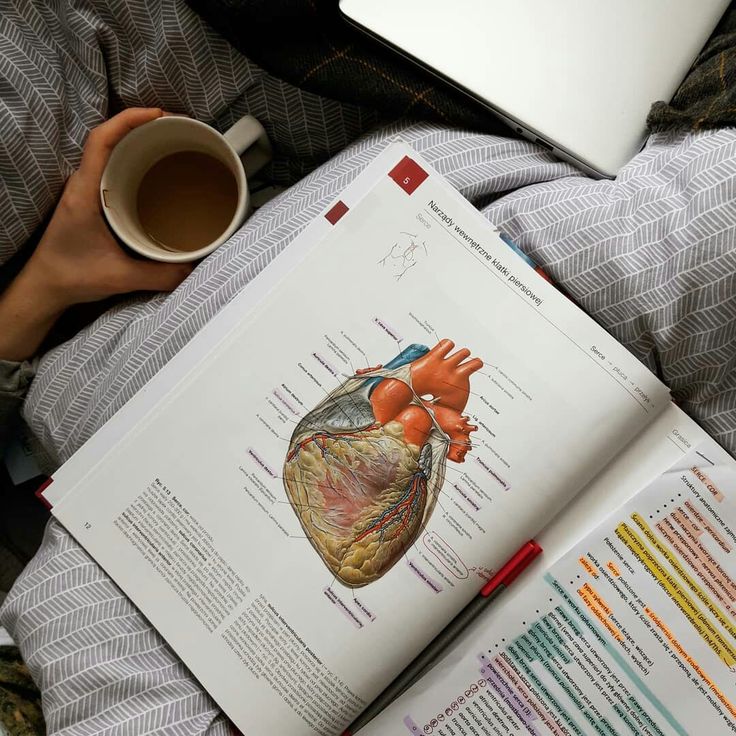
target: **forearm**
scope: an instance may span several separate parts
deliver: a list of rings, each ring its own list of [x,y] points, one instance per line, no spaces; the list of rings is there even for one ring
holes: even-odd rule
[[[26,267],[0,296],[0,457],[4,450],[19,410],[35,373],[35,366],[29,361],[33,357],[56,320],[63,310],[63,306],[56,301],[52,291],[39,282],[34,271]]]
[[[20,362],[31,358],[37,351],[49,331],[66,307],[48,284],[37,278],[33,269],[27,266],[0,296],[0,360]]]

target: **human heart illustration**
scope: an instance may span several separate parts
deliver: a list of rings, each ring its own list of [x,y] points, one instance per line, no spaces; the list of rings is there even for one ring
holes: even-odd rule
[[[470,433],[477,429],[462,413],[469,399],[471,375],[484,365],[465,348],[453,352],[454,342],[444,338],[433,349],[413,343],[387,364],[365,369],[346,379],[299,422],[292,436],[284,465],[284,484],[289,500],[315,550],[336,578],[349,587],[365,586],[383,576],[401,557],[422,532],[430,518],[445,478],[446,459],[462,464],[470,447]]]

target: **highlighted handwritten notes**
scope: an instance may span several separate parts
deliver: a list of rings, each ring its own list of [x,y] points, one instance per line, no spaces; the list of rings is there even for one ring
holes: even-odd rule
[[[720,503],[724,498],[724,494],[708,476],[708,475],[697,466],[692,466],[691,471],[695,476],[705,487],[715,500]]]
[[[725,696],[710,677],[704,672],[700,666],[687,652],[684,648],[677,640],[669,629],[655,613],[651,609],[647,607],[644,612],[654,623],[657,627],[662,632],[682,661],[689,665],[714,694],[719,701],[733,717],[736,717],[736,708]]]
[[[534,726],[534,721],[538,720],[535,711],[524,697],[522,692],[515,689],[509,682],[505,681],[501,674],[492,664],[489,664],[480,671],[486,675],[488,684],[505,706],[511,710],[516,718],[521,722],[529,733],[535,735],[539,733]],[[505,663],[502,657],[498,657],[495,662],[500,666]],[[508,666],[507,671],[512,670]]]
[[[584,556],[580,556],[578,561],[585,571],[596,580],[599,576],[598,573],[592,563],[587,559]]]
[[[635,513],[631,516],[635,522],[644,533],[647,538],[672,566],[690,590],[706,606],[708,610],[718,621],[734,640],[736,640],[736,631],[730,621],[688,574],[679,560],[655,535],[640,515]]]
[[[697,577],[719,603],[723,605],[727,613],[733,617],[736,610],[733,604],[736,600],[736,586],[731,578],[720,564],[700,542],[692,527],[687,521],[684,514],[677,510],[668,517],[661,519],[655,527],[679,558],[692,569]]]
[[[696,524],[693,521],[681,507],[672,512],[671,517],[678,523],[689,538],[696,540],[703,534],[703,530]]]
[[[725,541],[721,535],[713,526],[695,507],[692,501],[688,500],[684,505],[687,510],[698,523],[710,536],[724,552],[729,553],[732,551],[731,545]]]
[[[529,688],[523,683],[523,679],[506,656],[498,656],[493,660],[497,670],[494,678],[488,677],[488,683],[504,701],[509,706],[509,700],[504,695],[504,687],[508,693],[515,693],[522,703],[523,715],[519,719],[529,728],[534,720],[548,727],[554,736],[564,736],[564,732],[559,727],[555,721],[554,716],[547,708],[544,703],[534,696]]]
[[[666,571],[658,561],[653,552],[635,531],[625,523],[620,523],[616,529],[616,535],[624,543],[680,610],[695,630],[711,649],[729,668],[736,664],[736,650],[724,639],[705,614],[696,604],[675,578]]]
[[[586,582],[577,592],[587,607],[617,642],[623,641],[623,635],[617,627],[609,620],[612,613],[612,610],[599,594]]]
[[[438,669],[394,712],[402,719],[409,711],[425,736],[736,736],[736,615],[736,562],[730,546],[736,546],[736,464],[715,445],[694,448],[556,562],[524,591],[492,613],[493,621],[468,635],[465,656]],[[464,689],[465,703],[460,702],[458,683],[469,683],[480,674],[487,684],[474,698]],[[705,480],[694,477],[689,470],[705,459],[710,463]],[[408,736],[403,724],[400,731],[377,727],[370,736]],[[706,482],[724,494],[722,504],[697,484]]]

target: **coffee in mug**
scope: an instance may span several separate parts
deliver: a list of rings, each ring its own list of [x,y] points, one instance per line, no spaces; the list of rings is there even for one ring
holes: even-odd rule
[[[208,154],[197,151],[180,151],[166,156],[154,164],[143,176],[137,192],[137,212],[141,227],[146,234],[163,248],[172,251],[195,251],[214,241],[227,229],[235,214],[238,203],[238,188],[236,179],[226,165]]]
[[[251,116],[244,117],[224,134],[201,122],[183,116],[163,116],[134,129],[119,142],[112,152],[101,179],[100,194],[104,214],[112,230],[130,248],[140,254],[159,261],[176,262],[192,261],[205,256],[227,240],[243,221],[251,208],[246,173],[251,176],[270,160],[271,148],[263,127]]]

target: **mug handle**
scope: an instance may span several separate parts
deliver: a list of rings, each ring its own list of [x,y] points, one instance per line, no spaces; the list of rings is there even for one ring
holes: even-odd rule
[[[252,177],[266,165],[272,158],[272,148],[265,130],[259,121],[252,116],[248,115],[242,118],[223,134],[225,138],[235,150],[241,158],[247,177]]]

